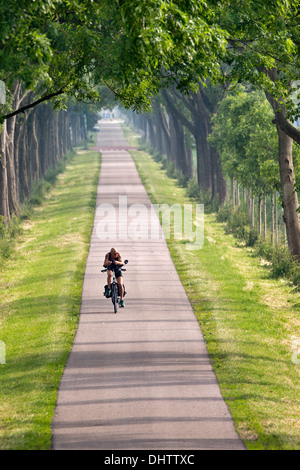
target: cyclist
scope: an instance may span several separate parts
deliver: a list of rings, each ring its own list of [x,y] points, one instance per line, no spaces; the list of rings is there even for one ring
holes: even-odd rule
[[[106,297],[111,297],[111,289],[110,287],[112,282],[113,274],[114,270],[119,290],[120,298],[120,307],[125,307],[123,297],[124,294],[123,289],[122,275],[121,266],[123,265],[123,261],[121,256],[119,252],[115,248],[111,248],[110,252],[106,254],[103,266],[107,268],[107,284],[105,292]]]

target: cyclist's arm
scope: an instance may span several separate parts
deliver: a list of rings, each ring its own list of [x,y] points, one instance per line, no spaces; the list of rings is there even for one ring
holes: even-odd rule
[[[118,266],[123,266],[124,263],[123,262],[121,255],[119,254],[118,258],[119,257],[118,261],[114,261],[114,263]]]
[[[110,264],[111,266],[111,261],[109,261],[109,256],[110,255],[106,254],[105,259],[103,265],[105,267],[109,266]]]

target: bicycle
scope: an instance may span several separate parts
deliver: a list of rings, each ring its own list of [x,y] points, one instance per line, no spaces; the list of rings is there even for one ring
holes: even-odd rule
[[[115,270],[113,270],[113,279],[110,287],[111,291],[111,297],[114,308],[114,313],[118,313],[117,312],[118,305],[120,301],[120,297],[119,292],[118,285],[116,281],[115,274]],[[108,270],[108,268],[103,269],[105,270],[101,270],[101,272],[107,272]],[[129,260],[125,260],[123,264],[127,264]],[[123,292],[124,297],[125,295],[125,287],[123,283],[124,294]],[[127,270],[121,267],[121,271],[125,271]]]

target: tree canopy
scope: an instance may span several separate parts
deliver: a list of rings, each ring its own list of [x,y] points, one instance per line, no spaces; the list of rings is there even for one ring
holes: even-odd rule
[[[69,94],[79,99],[90,100],[99,99],[99,85],[105,84],[125,106],[140,109],[149,105],[151,97],[161,85],[175,81],[178,87],[183,90],[191,86],[197,77],[217,74],[218,70],[216,58],[222,48],[222,32],[218,26],[208,23],[212,13],[203,0],[178,0],[174,1],[158,0],[147,1],[135,0],[103,0],[99,1],[55,0],[27,2],[23,0],[16,2],[9,0],[0,6],[0,58],[1,62],[0,77],[10,90],[15,80],[21,80],[26,88],[33,90],[38,100],[52,98],[56,106],[62,105],[62,97]]]
[[[141,110],[150,106],[151,97],[162,87],[174,82],[180,90],[185,91],[207,77],[230,80],[247,81],[264,89],[279,103],[283,102],[288,111],[287,118],[300,117],[299,103],[294,98],[298,91],[300,31],[299,26],[299,0],[254,0],[246,1],[162,0],[37,0],[33,2],[8,0],[0,5],[0,79],[5,82],[9,92],[15,79],[20,80],[40,98],[52,98],[57,106],[63,104],[61,95],[70,94],[78,99],[99,100],[98,85],[107,85],[125,106]],[[296,130],[290,124],[281,122],[287,129],[300,139]],[[277,105],[279,120],[281,111]],[[221,66],[226,63],[226,70]]]
[[[228,176],[236,179],[245,187],[253,189],[254,193],[259,196],[266,190],[270,192],[280,189],[278,158],[278,146],[276,130],[272,124],[272,111],[264,95],[260,92],[251,92],[240,86],[229,94],[219,105],[218,113],[213,118],[213,130],[208,140],[216,147],[221,157],[223,169]]]
[[[227,65],[226,74],[226,80],[243,82],[248,82],[261,89],[265,92],[273,108],[275,115],[275,121],[283,130],[287,134],[300,143],[300,131],[291,123],[300,116],[299,100],[294,98],[299,95],[299,65],[300,29],[299,25],[300,13],[300,2],[296,0],[258,0],[240,1],[225,0],[213,2],[215,6],[215,14],[214,21],[226,32],[226,56],[224,61]]]

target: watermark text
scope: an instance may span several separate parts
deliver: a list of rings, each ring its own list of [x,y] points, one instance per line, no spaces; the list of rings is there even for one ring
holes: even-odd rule
[[[203,247],[204,239],[204,204],[174,204],[170,206],[167,204],[159,204],[147,205],[139,203],[128,205],[127,196],[119,196],[119,203],[116,205],[105,203],[98,206],[96,212],[96,231],[97,237],[101,240],[156,240],[161,238],[179,240],[185,243],[186,250],[198,250]]]

